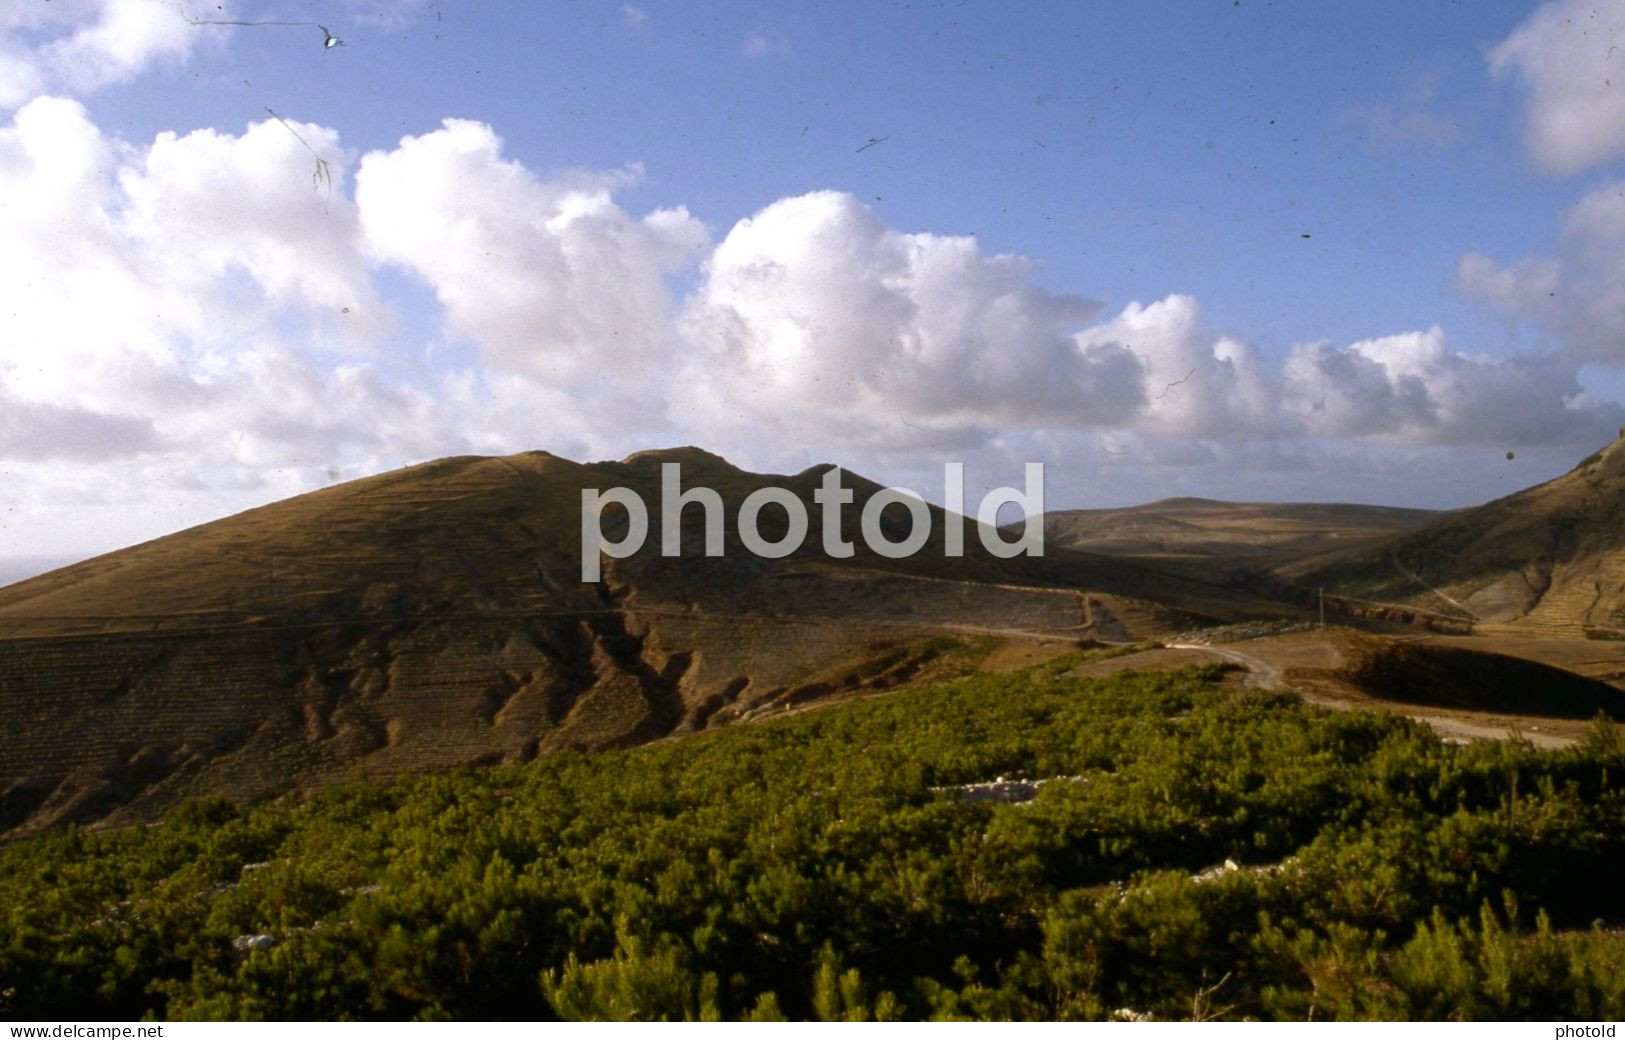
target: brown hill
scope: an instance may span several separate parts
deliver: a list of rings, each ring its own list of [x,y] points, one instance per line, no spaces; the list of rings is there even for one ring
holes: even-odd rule
[[[1239,503],[1187,497],[1173,498],[1129,508],[1058,511],[1044,515],[1046,542],[1055,546],[1096,553],[1170,562],[1273,562],[1379,541],[1416,528],[1441,515],[1427,510],[1333,503]]]
[[[1378,545],[1296,561],[1278,569],[1277,576],[1301,586],[1321,586],[1346,597],[1409,604],[1481,623],[1512,623],[1516,628],[1574,635],[1625,636],[1625,443],[1622,437],[1563,476],[1478,507],[1447,514],[1415,530]]]
[[[656,739],[847,691],[896,683],[931,665],[934,633],[1037,631],[1058,639],[1128,638],[1190,622],[1190,617],[1148,601],[1150,596],[1195,607],[1236,605],[1237,596],[1099,557],[1058,551],[1041,560],[995,558],[970,533],[962,560],[942,556],[943,513],[935,509],[932,542],[909,560],[888,560],[862,548],[857,511],[879,486],[848,474],[845,534],[860,546],[852,560],[827,559],[820,549],[816,516],[804,550],[776,561],[744,553],[733,525],[741,499],[763,485],[787,487],[808,504],[827,466],[786,477],[749,474],[694,448],[584,466],[540,452],[502,458],[453,458],[349,483],[240,514],[0,589],[0,699],[8,735],[0,744],[0,833],[19,833],[65,821],[117,823],[143,819],[190,794],[259,798],[361,771],[380,774],[527,757],[556,748],[598,749]],[[600,582],[579,580],[580,490],[617,486],[638,490],[652,512],[649,545],[633,558],[607,561]],[[682,557],[658,555],[660,464],[681,463],[685,485],[714,487],[726,502],[726,554],[703,557],[699,509],[685,512]],[[764,538],[781,533],[783,513],[771,506],[761,514]]]

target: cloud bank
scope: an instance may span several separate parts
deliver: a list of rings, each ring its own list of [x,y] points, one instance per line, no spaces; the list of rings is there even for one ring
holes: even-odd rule
[[[601,458],[660,443],[697,442],[761,468],[829,459],[908,476],[927,458],[1050,459],[1081,480],[1135,468],[1150,497],[1222,467],[1257,474],[1356,472],[1372,479],[1402,462],[1448,475],[1450,452],[1546,450],[1552,458],[1590,449],[1625,422],[1623,410],[1582,390],[1582,365],[1625,363],[1625,183],[1594,186],[1564,218],[1550,255],[1506,261],[1468,253],[1456,271],[1460,290],[1546,332],[1541,350],[1507,357],[1453,342],[1441,328],[1378,330],[1357,343],[1306,342],[1266,349],[1210,322],[1197,298],[1177,293],[1115,307],[1046,285],[1037,261],[988,251],[972,236],[893,227],[852,194],[823,190],[780,199],[726,227],[709,227],[678,205],[635,212],[624,202],[643,170],[536,170],[512,159],[492,125],[454,118],[362,155],[330,127],[288,118],[125,141],[98,128],[80,103],[39,90],[89,91],[189,57],[199,38],[167,2],[84,0],[0,11],[0,149],[0,284],[14,290],[0,316],[0,504],[11,518],[58,516],[63,502],[145,534],[330,481],[454,452],[534,449]],[[1529,158],[1554,173],[1593,167],[1625,152],[1625,109],[1586,77],[1609,73],[1587,32],[1611,34],[1620,3],[1582,11],[1566,2],[1546,6],[1488,55],[1491,70],[1528,86]],[[0,530],[14,553],[52,552],[50,519]],[[1576,111],[1595,129],[1573,132]]]
[[[117,467],[108,493],[135,495],[141,483],[275,492],[459,450],[508,451],[544,445],[581,454],[614,454],[653,442],[693,441],[758,459],[771,443],[872,458],[907,450],[1007,451],[1034,436],[1133,438],[1143,461],[1179,462],[1181,442],[1371,441],[1395,445],[1585,444],[1621,421],[1618,407],[1588,401],[1563,355],[1507,359],[1455,351],[1436,327],[1346,344],[1301,343],[1273,360],[1243,339],[1207,328],[1197,300],[1178,294],[1103,316],[1100,302],[1039,286],[1033,260],[985,252],[973,237],[892,229],[854,196],[828,190],[779,200],[717,235],[679,207],[632,214],[616,198],[640,178],[638,168],[540,174],[507,157],[493,127],[461,119],[358,157],[332,128],[268,117],[239,132],[163,133],[144,147],[106,136],[74,101],[44,96],[21,107],[0,135],[0,233],[12,246],[0,258],[0,283],[23,288],[0,318],[0,462],[37,477],[59,459]],[[402,275],[434,296],[439,324],[427,349],[405,348],[390,286]],[[1464,279],[1519,306],[1535,300],[1548,266],[1512,269],[1470,259]],[[1577,251],[1625,226],[1625,205],[1599,197],[1577,221]]]

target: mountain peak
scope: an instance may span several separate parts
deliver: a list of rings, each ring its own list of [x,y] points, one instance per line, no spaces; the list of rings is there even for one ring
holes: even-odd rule
[[[642,450],[634,453],[621,460],[622,464],[656,464],[673,463],[693,467],[721,467],[730,470],[739,469],[722,456],[693,445],[685,445],[676,447]]]

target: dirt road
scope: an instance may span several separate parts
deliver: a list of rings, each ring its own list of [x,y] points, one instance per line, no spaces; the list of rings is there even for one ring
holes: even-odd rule
[[[1376,702],[1359,695],[1333,696],[1308,684],[1298,691],[1308,703],[1336,710],[1384,708],[1403,712],[1408,717],[1427,725],[1446,741],[1504,740],[1516,733],[1541,748],[1562,748],[1575,744],[1578,724],[1565,720],[1505,717],[1476,713],[1432,711],[1393,702]],[[1240,678],[1244,686],[1259,689],[1288,689],[1282,664],[1228,646],[1173,642],[1164,650],[1154,650],[1103,661],[1073,673],[1101,675],[1128,668],[1177,668],[1216,658],[1242,666],[1247,672]],[[1259,646],[1259,650],[1284,659],[1285,663],[1299,668],[1303,662],[1287,655],[1294,650],[1277,645]],[[1184,651],[1185,655],[1171,654],[1167,651]],[[1302,656],[1301,646],[1295,651]]]
[[[1226,647],[1184,643],[1171,643],[1169,649],[1204,651],[1221,657],[1230,662],[1243,666],[1247,671],[1242,680],[1244,686],[1262,689],[1277,689],[1283,687],[1283,676],[1280,669],[1261,658]]]

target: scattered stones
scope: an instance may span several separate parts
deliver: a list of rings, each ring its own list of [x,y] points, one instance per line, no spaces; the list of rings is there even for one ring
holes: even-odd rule
[[[1297,856],[1290,856],[1276,863],[1253,866],[1242,866],[1233,859],[1227,858],[1222,864],[1209,868],[1191,876],[1190,880],[1194,883],[1200,884],[1213,881],[1228,874],[1245,870],[1257,875],[1276,875],[1297,869]]]
[[[991,802],[1005,804],[1023,804],[1033,800],[1042,786],[1055,782],[1079,783],[1088,781],[1086,777],[1074,775],[1032,780],[1001,776],[992,781],[944,787],[932,788],[937,792],[949,794],[963,801],[974,802]]]
[[[1232,859],[1227,858],[1222,865],[1215,866],[1191,876],[1192,882],[1200,884],[1211,881],[1230,873],[1235,872],[1241,869],[1238,863]]]

